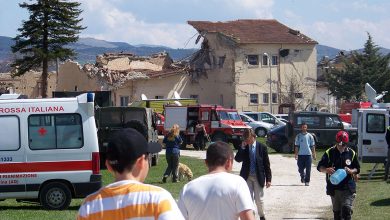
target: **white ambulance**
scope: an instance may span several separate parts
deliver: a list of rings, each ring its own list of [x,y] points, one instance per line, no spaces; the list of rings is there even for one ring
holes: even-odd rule
[[[30,99],[0,98],[0,200],[13,198],[18,200],[37,201],[46,209],[62,210],[68,207],[72,198],[82,198],[98,190],[102,184],[100,169],[97,133],[94,116],[94,93],[86,93],[73,98]]]

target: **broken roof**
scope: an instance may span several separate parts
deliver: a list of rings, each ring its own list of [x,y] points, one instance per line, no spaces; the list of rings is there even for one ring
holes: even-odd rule
[[[105,82],[107,85],[115,87],[121,87],[126,82],[130,80],[138,80],[164,77],[186,73],[186,66],[180,63],[173,63],[168,54],[164,52],[165,53],[160,53],[149,56],[137,56],[130,53],[107,53],[97,56],[95,64],[88,63],[78,67],[90,76],[89,77],[93,78],[97,77],[100,82]]]
[[[230,38],[238,43],[266,43],[271,44],[276,43],[305,44],[317,44],[317,42],[296,30],[290,28],[273,19],[258,19],[256,20],[241,20],[222,22],[198,21],[188,21],[188,24],[192,25],[200,33],[219,33],[224,35]]]

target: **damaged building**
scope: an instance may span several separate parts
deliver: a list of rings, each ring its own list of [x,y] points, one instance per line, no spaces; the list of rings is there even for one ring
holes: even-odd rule
[[[278,107],[282,104],[294,104],[296,109],[300,110],[315,102],[316,86],[316,42],[303,34],[284,25],[275,20],[237,20],[225,22],[193,21],[187,22],[197,30],[200,36],[197,40],[203,39],[201,49],[198,53],[196,62],[192,61],[195,70],[190,75],[206,87],[211,87],[215,90],[209,94],[214,102],[227,106],[232,106],[242,111],[270,111],[274,113],[278,112]]]
[[[183,97],[198,98],[200,103],[211,104],[219,104],[223,106],[236,108],[241,111],[269,111],[271,102],[272,112],[276,113],[280,104],[291,102],[295,104],[297,109],[302,109],[314,100],[316,88],[316,42],[303,34],[284,25],[275,20],[239,20],[225,22],[187,21],[200,33],[195,42],[201,45],[199,50],[184,62],[173,62],[167,53],[160,53],[146,57],[142,57],[129,53],[116,53],[99,55],[96,59],[96,63],[81,66],[70,60],[59,66],[57,91],[111,91],[113,105],[120,106],[140,99],[141,95],[145,94],[148,98],[172,98],[176,90]]]

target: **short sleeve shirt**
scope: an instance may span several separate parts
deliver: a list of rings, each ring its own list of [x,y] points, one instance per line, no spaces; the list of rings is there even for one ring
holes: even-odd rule
[[[298,146],[298,155],[311,155],[311,149],[315,144],[315,142],[313,136],[309,133],[300,133],[296,136],[295,141],[295,145]]]

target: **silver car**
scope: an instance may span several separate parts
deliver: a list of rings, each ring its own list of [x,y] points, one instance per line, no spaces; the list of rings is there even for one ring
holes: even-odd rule
[[[267,135],[268,131],[272,129],[275,126],[272,124],[260,121],[256,121],[250,117],[243,113],[240,113],[240,116],[242,120],[243,121],[249,126],[253,129],[258,137],[264,137]]]

